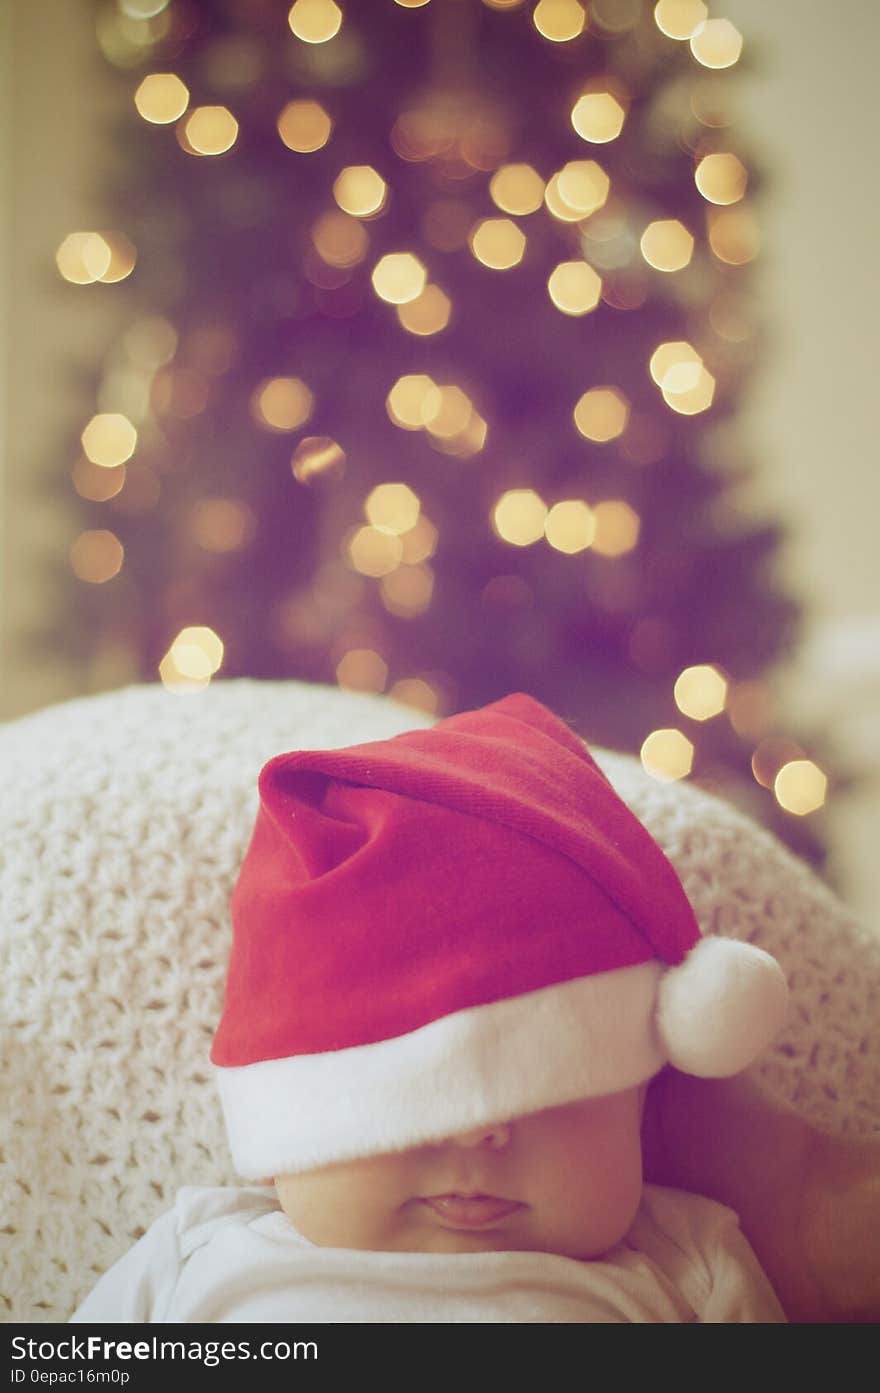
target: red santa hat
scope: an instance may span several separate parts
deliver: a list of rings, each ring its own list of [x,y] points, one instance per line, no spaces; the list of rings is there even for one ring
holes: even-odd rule
[[[518,692],[483,708],[386,740],[334,750],[298,751],[274,758],[262,769],[256,827],[232,897],[233,936],[225,1008],[211,1051],[234,1162],[242,1177],[256,1178],[399,1149],[582,1098],[622,1091],[649,1079],[666,1062],[700,1076],[726,1076],[744,1069],[768,1044],[784,1017],[787,984],[775,959],[749,944],[702,935],[672,865],[569,728],[535,699]]]

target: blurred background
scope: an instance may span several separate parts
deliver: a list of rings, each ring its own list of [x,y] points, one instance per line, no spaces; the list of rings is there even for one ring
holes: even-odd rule
[[[880,806],[880,485],[874,457],[877,205],[875,68],[880,12],[873,2],[667,0],[211,0],[14,0],[2,13],[3,193],[2,718],[135,681],[159,681],[185,701],[224,677],[301,678],[383,693],[442,716],[523,688],[548,703],[588,739],[637,754],[655,778],[688,778],[735,802],[813,864],[870,924],[880,889],[876,836]]]

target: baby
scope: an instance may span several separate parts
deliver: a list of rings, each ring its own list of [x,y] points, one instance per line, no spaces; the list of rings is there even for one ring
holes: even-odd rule
[[[519,693],[420,731],[341,750],[293,752],[270,761],[260,776],[260,812],[232,900],[234,935],[224,1013],[211,1050],[233,1158],[246,1187],[181,1189],[175,1205],[101,1281],[72,1318],[76,1321],[628,1322],[785,1320],[780,1306],[730,1210],[708,1199],[642,1183],[640,1123],[646,1086],[665,1063],[704,1077],[732,1076],[758,1056],[783,1020],[785,979],[772,957],[748,944],[700,935],[692,909],[669,862],[569,728],[535,699]]]

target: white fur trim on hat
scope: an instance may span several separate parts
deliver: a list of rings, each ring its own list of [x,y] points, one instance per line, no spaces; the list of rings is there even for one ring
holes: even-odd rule
[[[787,1004],[787,983],[781,967],[769,954],[749,943],[707,935],[696,944],[682,963],[664,973],[658,992],[657,1029],[668,1053],[669,1062],[681,1071],[702,1077],[729,1077],[741,1071],[760,1055],[773,1038],[784,1020]]]
[[[254,1179],[313,1168],[332,1162],[402,1149],[586,1097],[614,1093],[644,1082],[660,1069],[666,1060],[653,1025],[660,963],[653,961],[581,978],[451,1014],[403,1036],[336,1051],[215,1068],[234,1164],[241,1177]]]

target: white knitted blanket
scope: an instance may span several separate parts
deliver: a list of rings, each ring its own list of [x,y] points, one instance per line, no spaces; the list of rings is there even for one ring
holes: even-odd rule
[[[234,681],[182,698],[151,685],[73,702],[0,726],[0,1082],[4,1108],[0,1136],[0,1311],[5,1321],[64,1321],[97,1278],[172,1201],[178,1186],[234,1184],[207,1056],[220,1007],[229,936],[227,902],[256,812],[256,775],[269,756],[290,748],[332,748],[432,724],[428,717],[389,700],[306,684]],[[725,804],[686,785],[654,782],[630,757],[597,752],[601,766],[674,863],[705,931],[746,938],[772,950],[788,973],[793,1002],[787,1027],[759,1070],[775,1090],[823,1125],[864,1134],[880,1127],[880,943],[866,933],[803,863]]]

